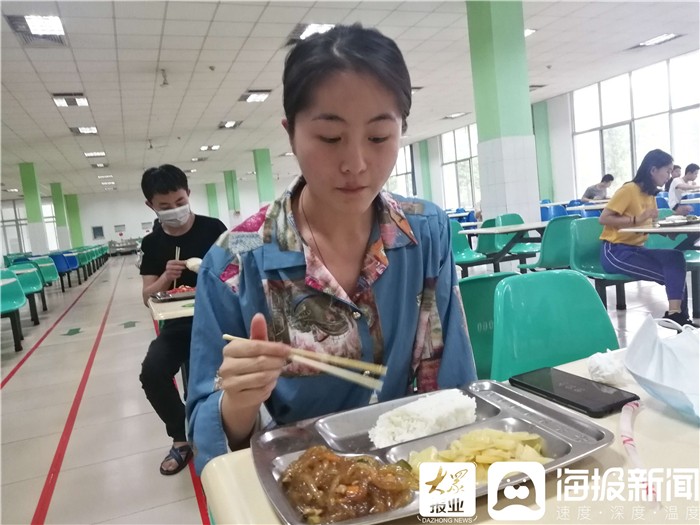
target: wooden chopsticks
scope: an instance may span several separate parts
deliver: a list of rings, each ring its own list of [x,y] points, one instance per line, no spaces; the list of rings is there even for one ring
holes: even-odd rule
[[[308,366],[329,374],[355,383],[374,390],[380,390],[383,384],[381,380],[362,374],[334,366],[334,364],[360,370],[382,376],[386,375],[387,371],[387,367],[382,365],[356,360],[344,357],[317,353],[306,350],[295,348],[291,348],[290,360]],[[223,338],[228,341],[241,340],[247,340],[247,339],[224,334]]]
[[[175,260],[180,260],[180,248],[181,247],[177,246],[175,248]],[[173,288],[177,288],[177,279],[175,279],[173,284]]]

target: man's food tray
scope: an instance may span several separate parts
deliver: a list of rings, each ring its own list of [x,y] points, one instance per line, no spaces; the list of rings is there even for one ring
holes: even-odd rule
[[[289,525],[302,525],[309,523],[288,499],[280,480],[282,474],[288,466],[311,446],[324,445],[340,456],[367,455],[384,464],[390,464],[409,459],[410,451],[420,452],[433,445],[441,451],[468,432],[480,429],[490,429],[511,432],[523,431],[538,434],[543,440],[542,454],[552,460],[544,464],[546,473],[571,464],[611,444],[614,438],[612,433],[583,417],[562,409],[551,403],[497,382],[484,380],[471,383],[462,389],[476,401],[476,418],[475,423],[383,448],[374,448],[368,434],[380,415],[393,409],[416,400],[418,396],[413,396],[368,406],[255,433],[251,439],[251,450],[257,474],[268,497],[283,522]],[[419,509],[418,491],[414,491],[412,500],[405,506],[382,513],[371,514],[338,522],[347,525],[371,525],[417,514]],[[503,479],[500,488],[528,480],[524,472]],[[476,486],[476,497],[485,495],[488,489],[486,483]]]
[[[166,302],[179,300],[194,299],[195,295],[195,289],[190,291],[174,292],[170,291],[164,292],[159,292],[155,293],[150,296],[155,302]]]
[[[700,217],[692,215],[689,215],[684,217],[680,216],[674,216],[658,221],[657,224],[660,227],[664,227],[685,226],[689,225],[700,224]]]

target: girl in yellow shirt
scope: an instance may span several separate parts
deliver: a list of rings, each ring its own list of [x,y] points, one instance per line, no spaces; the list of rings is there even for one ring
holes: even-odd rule
[[[621,232],[620,229],[644,226],[651,226],[653,219],[658,217],[655,195],[671,174],[673,167],[673,158],[667,152],[657,149],[646,154],[633,180],[625,184],[616,192],[603,211],[599,219],[604,228],[600,238],[603,242],[601,249],[601,263],[606,272],[611,273],[625,274],[637,279],[653,281],[665,285],[668,299],[668,309],[664,316],[682,325],[688,324],[696,326],[689,317],[686,283],[686,268],[684,255],[681,251],[673,249],[648,249],[643,246],[648,236],[642,233]]]

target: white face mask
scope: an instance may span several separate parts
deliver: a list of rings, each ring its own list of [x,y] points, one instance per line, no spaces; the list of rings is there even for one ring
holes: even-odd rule
[[[183,226],[186,224],[191,212],[189,204],[184,205],[176,208],[166,210],[156,211],[159,221],[164,225],[175,228]]]

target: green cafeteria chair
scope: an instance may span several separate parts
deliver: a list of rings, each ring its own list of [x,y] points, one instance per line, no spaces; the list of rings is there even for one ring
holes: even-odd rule
[[[0,309],[1,317],[10,319],[14,343],[15,351],[22,351],[22,346],[21,341],[23,338],[20,319],[20,309],[26,304],[27,300],[21,285],[16,275],[8,269],[0,269]]]
[[[571,224],[571,243],[570,268],[594,280],[595,288],[604,306],[607,310],[607,299],[606,288],[611,285],[616,287],[616,310],[626,310],[626,305],[624,283],[637,281],[638,279],[622,274],[609,274],[603,269],[600,259],[601,242],[600,237],[603,227],[596,218],[582,218],[574,220]]]
[[[459,281],[460,294],[465,313],[476,366],[477,375],[478,379],[490,379],[493,354],[494,299],[496,286],[504,279],[518,275],[514,272],[497,272],[499,273],[485,274],[464,278]]]
[[[572,361],[588,357],[595,353],[620,348],[615,331],[606,310],[601,303],[594,288],[584,276],[572,270],[552,270],[552,271],[522,274],[504,279],[496,285],[494,303],[493,357],[491,368],[491,379],[503,381],[514,375],[545,367],[557,366]]]
[[[39,325],[39,320],[35,298],[35,294],[39,294],[42,300],[43,311],[47,310],[43,284],[39,271],[32,263],[21,263],[10,266],[9,270],[15,274],[29,302],[31,317],[34,325]]]
[[[40,257],[33,257],[29,260],[38,267],[40,274],[45,285],[51,285],[55,282],[59,281],[60,277],[56,266],[53,260],[47,256],[42,256]]]
[[[534,270],[539,269],[564,269],[569,267],[570,263],[571,237],[570,226],[572,221],[580,217],[576,215],[565,215],[550,219],[543,235],[539,257],[537,261],[529,264],[519,264],[517,268]]]
[[[474,266],[479,264],[486,259],[486,256],[473,250],[470,245],[467,236],[460,233],[463,230],[461,224],[455,220],[450,220],[451,234],[451,242],[453,254],[455,260],[455,264],[461,267],[464,276],[468,275],[468,270],[469,266]]]

